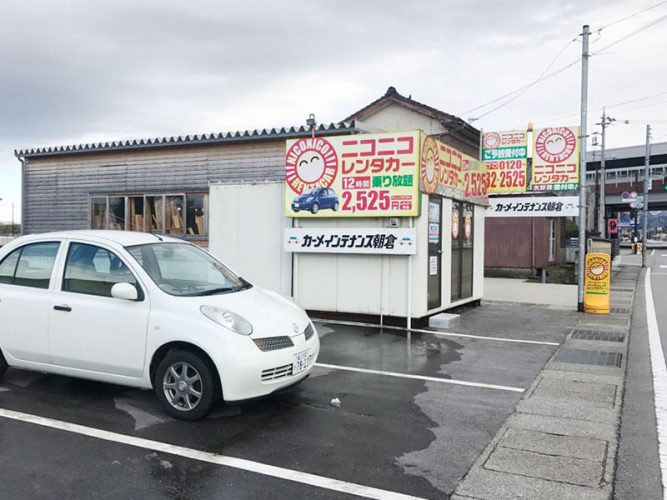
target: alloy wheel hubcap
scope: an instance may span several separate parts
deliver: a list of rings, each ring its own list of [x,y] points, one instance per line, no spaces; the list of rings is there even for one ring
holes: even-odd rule
[[[176,409],[182,411],[190,411],[197,407],[201,400],[202,394],[202,382],[201,377],[197,370],[191,365],[185,362],[176,362],[169,366],[163,378],[163,390],[166,398],[170,405]]]

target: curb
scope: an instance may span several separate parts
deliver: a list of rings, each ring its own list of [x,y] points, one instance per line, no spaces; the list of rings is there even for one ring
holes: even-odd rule
[[[614,272],[611,290],[612,313],[605,315],[583,314],[561,345],[551,357],[510,416],[459,483],[452,497],[456,499],[499,500],[516,498],[598,500],[609,499],[612,495],[629,338],[634,300],[641,269],[635,266],[625,266]]]

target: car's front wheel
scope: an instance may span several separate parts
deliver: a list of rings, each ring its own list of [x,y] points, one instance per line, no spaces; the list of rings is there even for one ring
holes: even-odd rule
[[[333,211],[338,211],[339,207],[339,203],[340,202],[336,201],[333,206]]]
[[[195,353],[183,350],[172,350],[163,359],[156,370],[154,388],[157,397],[168,414],[174,418],[192,421],[202,419],[210,410],[212,405],[216,398],[217,390],[216,378],[208,363]]]
[[[0,351],[0,377],[2,377],[6,371],[8,366],[6,361],[3,355],[1,349]]]
[[[319,205],[316,203],[314,203],[311,208],[311,212],[312,214],[316,214],[319,210]]]

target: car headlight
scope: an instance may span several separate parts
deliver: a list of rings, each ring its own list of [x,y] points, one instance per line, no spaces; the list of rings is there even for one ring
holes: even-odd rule
[[[238,334],[245,335],[250,335],[253,331],[252,325],[243,317],[235,313],[222,308],[208,305],[202,305],[200,310],[206,317],[224,327]]]
[[[314,197],[308,197],[306,200],[306,202],[310,202],[314,200]]]

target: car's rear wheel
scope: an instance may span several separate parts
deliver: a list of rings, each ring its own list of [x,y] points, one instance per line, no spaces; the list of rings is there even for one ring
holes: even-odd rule
[[[333,211],[338,211],[339,207],[339,202],[336,201],[333,207]]]
[[[0,377],[2,377],[6,371],[8,366],[6,361],[3,355],[1,349],[0,351]]]
[[[312,214],[316,214],[319,210],[319,205],[316,203],[314,203],[311,208],[311,212]]]
[[[171,350],[158,365],[155,376],[154,390],[158,399],[167,413],[174,418],[193,421],[203,418],[210,410],[212,405],[216,398],[217,390],[216,378],[213,371],[207,362],[198,355],[192,352],[183,350]]]

